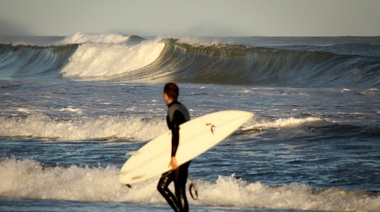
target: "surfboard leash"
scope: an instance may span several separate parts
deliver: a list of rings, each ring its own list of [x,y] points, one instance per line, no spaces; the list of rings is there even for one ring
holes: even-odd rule
[[[193,178],[191,177],[189,177],[190,182],[189,186],[189,190],[190,196],[193,198],[191,199],[198,200],[198,191],[196,183],[195,183]],[[195,197],[193,194],[192,190],[194,190]]]

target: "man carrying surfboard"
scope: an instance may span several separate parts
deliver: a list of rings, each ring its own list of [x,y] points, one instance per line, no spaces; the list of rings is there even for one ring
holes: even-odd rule
[[[191,161],[185,163],[180,166],[177,165],[176,154],[179,143],[180,135],[179,133],[180,129],[180,125],[190,120],[190,116],[188,111],[186,107],[178,101],[179,91],[178,86],[174,83],[168,83],[164,86],[163,97],[165,102],[168,107],[167,116],[166,118],[168,127],[172,133],[171,144],[172,142],[171,157],[170,164],[168,164],[171,168],[171,170],[163,174],[162,175],[158,183],[157,188],[158,190],[168,203],[173,209],[175,211],[188,211],[189,209],[188,203],[186,195],[186,183],[188,175],[188,169]],[[175,191],[175,195],[167,188],[171,182],[174,182]]]

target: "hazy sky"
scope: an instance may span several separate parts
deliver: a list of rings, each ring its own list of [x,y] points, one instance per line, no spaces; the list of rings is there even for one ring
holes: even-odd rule
[[[107,0],[0,0],[0,34],[60,35],[70,35],[77,32],[88,33],[118,33],[142,35],[175,36],[280,36],[380,36],[380,0]]]

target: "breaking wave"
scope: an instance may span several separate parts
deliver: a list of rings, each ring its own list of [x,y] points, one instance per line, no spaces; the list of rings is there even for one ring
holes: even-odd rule
[[[47,46],[0,44],[0,79],[5,80],[20,79],[63,78],[85,80],[100,80],[146,82],[161,82],[171,80],[180,82],[243,85],[274,86],[319,87],[380,87],[380,58],[375,54],[371,55],[356,54],[369,46],[374,53],[380,49],[377,45],[371,44],[334,45],[321,48],[311,48],[311,46],[265,47],[257,47],[249,45],[243,45],[171,39],[171,38],[147,40],[137,36],[109,35],[93,35],[75,34],[60,41]],[[337,47],[341,50],[344,54],[336,52]]]

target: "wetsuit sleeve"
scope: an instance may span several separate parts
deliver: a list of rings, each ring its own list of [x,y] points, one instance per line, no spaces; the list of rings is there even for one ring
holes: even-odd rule
[[[171,127],[172,133],[172,148],[171,155],[172,157],[175,156],[178,148],[179,142],[179,132],[180,128],[179,125],[185,122],[185,118],[183,114],[181,112],[177,111],[175,111],[173,116],[172,129]]]

